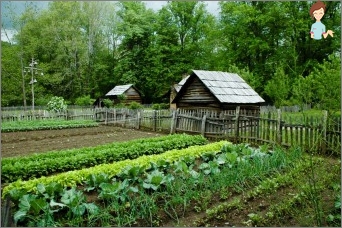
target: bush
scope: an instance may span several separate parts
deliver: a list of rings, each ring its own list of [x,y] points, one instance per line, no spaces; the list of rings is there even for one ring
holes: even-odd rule
[[[48,102],[47,106],[47,110],[49,111],[53,111],[57,112],[64,111],[67,109],[67,105],[63,97],[54,96],[54,98],[53,96],[49,102]]]
[[[79,97],[76,99],[75,104],[75,105],[84,106],[92,105],[95,101],[95,99],[90,98],[90,95],[86,95],[88,96]]]
[[[134,101],[129,104],[129,109],[134,109],[132,110],[137,109],[141,109],[144,107],[142,105]]]
[[[39,97],[39,98],[35,100],[35,105],[40,106],[46,106],[50,100],[51,100],[52,96],[46,96],[42,97]]]
[[[157,104],[153,104],[151,108],[155,110],[169,109],[169,104],[167,103],[155,103]]]
[[[107,98],[105,99],[103,99],[103,103],[105,107],[110,108],[114,106],[113,103],[113,101]]]

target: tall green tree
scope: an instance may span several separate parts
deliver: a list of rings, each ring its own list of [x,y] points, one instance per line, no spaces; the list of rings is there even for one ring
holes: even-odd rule
[[[156,88],[154,82],[150,79],[153,74],[153,68],[154,66],[153,61],[154,56],[149,53],[154,50],[149,46],[153,45],[153,36],[154,32],[153,25],[155,21],[155,13],[150,9],[146,9],[144,2],[133,1],[135,2],[120,2],[120,7],[118,14],[121,20],[118,26],[118,32],[121,38],[121,43],[118,49],[120,54],[117,59],[117,64],[114,71],[115,77],[120,77],[119,82],[123,84],[134,84],[142,94],[143,98],[145,102],[151,102],[152,95],[151,90],[152,88]]]
[[[22,103],[22,73],[20,60],[20,56],[17,54],[20,53],[20,47],[15,45],[11,45],[10,43],[6,42],[1,42],[1,106],[15,106]],[[26,86],[26,79],[23,86]]]
[[[336,14],[340,11],[340,2],[327,2],[327,9],[323,19],[327,27],[337,31],[336,37],[323,40],[318,42],[310,38],[309,31],[313,22],[310,17],[309,12],[312,2],[283,2],[279,1],[267,2],[259,2],[221,2],[220,25],[223,44],[219,55],[226,60],[227,64],[234,64],[240,68],[246,68],[252,72],[260,83],[258,87],[254,89],[266,98],[271,92],[266,93],[264,86],[275,76],[279,68],[283,69],[289,79],[291,84],[298,75],[305,77],[310,74],[314,66],[326,59],[329,54],[339,51],[339,30],[340,16]]]
[[[298,101],[300,103],[305,103],[310,104],[315,107],[328,110],[339,110],[341,107],[341,59],[339,55],[333,54],[328,57],[328,60],[324,60],[322,64],[318,64],[310,74],[309,76],[305,77],[299,77],[296,82],[294,86],[294,96]]]

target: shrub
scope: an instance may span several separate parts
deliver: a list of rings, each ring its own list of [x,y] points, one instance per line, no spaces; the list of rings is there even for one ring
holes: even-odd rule
[[[79,97],[76,99],[75,104],[75,105],[84,106],[92,105],[95,101],[95,99],[90,98],[90,95],[86,95],[88,96]]]
[[[132,110],[137,109],[141,109],[144,107],[142,105],[134,101],[129,104],[129,109],[134,109]]]
[[[167,103],[157,103],[152,105],[152,109],[156,110],[169,109],[169,104]]]
[[[54,96],[54,98],[53,96],[49,102],[48,102],[47,106],[47,110],[49,111],[53,111],[57,112],[64,111],[67,109],[67,105],[63,97]]]
[[[103,103],[105,107],[110,108],[114,106],[113,103],[113,101],[107,98],[105,99],[103,99]]]

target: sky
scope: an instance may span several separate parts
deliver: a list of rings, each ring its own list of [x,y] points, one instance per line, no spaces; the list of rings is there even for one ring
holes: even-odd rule
[[[143,1],[145,2],[147,7],[152,9],[156,11],[162,8],[162,6],[166,4],[168,2],[166,1]],[[218,2],[220,1],[205,1],[206,5],[207,3],[207,8],[210,13],[214,15],[218,15]]]
[[[20,14],[23,12],[24,8],[25,1],[1,1],[1,24],[2,22],[1,31],[1,40],[4,41],[8,41],[7,37],[4,31],[3,26],[3,24],[6,29],[7,34],[10,39],[11,39],[14,34],[13,30],[9,29],[10,25],[10,20],[6,15],[6,8],[9,4],[13,5],[17,9],[17,13]],[[155,11],[157,11],[163,7],[161,6],[166,5],[167,1],[142,1],[145,2],[147,8],[151,8]],[[205,1],[206,6],[207,4],[207,9],[210,13],[214,15],[218,15],[218,2],[220,1]],[[47,1],[32,1],[40,8],[45,8],[49,5]]]

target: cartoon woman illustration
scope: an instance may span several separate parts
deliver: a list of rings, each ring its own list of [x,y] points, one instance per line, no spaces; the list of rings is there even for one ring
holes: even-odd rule
[[[316,19],[316,21],[313,25],[312,23],[310,34],[311,34],[311,38],[318,40],[322,39],[322,34],[325,39],[329,34],[332,38],[334,32],[331,30],[326,31],[325,25],[321,22],[322,17],[324,16],[326,5],[322,2],[319,0],[311,6],[310,11],[310,17],[311,15],[312,19]]]

